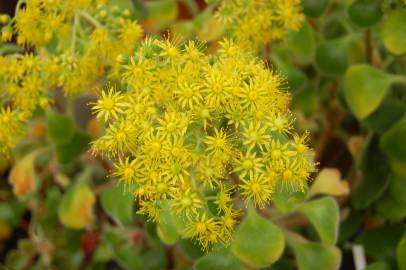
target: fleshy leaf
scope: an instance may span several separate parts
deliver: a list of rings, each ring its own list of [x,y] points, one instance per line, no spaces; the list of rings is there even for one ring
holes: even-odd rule
[[[381,18],[383,14],[381,8],[381,0],[356,0],[349,6],[348,13],[350,18],[353,22],[359,26],[363,27],[367,27],[372,25],[378,22]]]
[[[220,250],[214,250],[197,260],[194,265],[194,270],[210,270],[214,269],[219,270],[245,270],[244,264],[235,257],[234,256],[229,249],[224,248]]]
[[[178,241],[179,237],[179,235],[176,224],[176,221],[171,210],[166,202],[162,202],[161,206],[162,210],[159,218],[157,224],[157,233],[159,237],[165,244],[170,245],[174,244]]]
[[[398,267],[399,267],[399,270],[406,270],[406,255],[405,257],[406,251],[406,235],[405,233],[397,245],[396,251]]]
[[[389,176],[390,169],[387,161],[378,144],[378,137],[374,136],[368,142],[362,155],[360,164],[362,171],[362,182],[351,192],[351,201],[355,209],[364,209],[379,198],[385,191],[389,184],[390,177]]]
[[[385,22],[383,33],[383,39],[385,47],[392,53],[398,55],[402,54],[406,52],[406,9],[400,9],[392,12],[388,17]]]
[[[60,203],[58,211],[58,215],[61,223],[67,227],[74,229],[81,229],[92,223],[94,218],[93,215],[93,206],[95,202],[95,195],[86,183],[82,182],[77,182],[74,186],[70,187],[63,197]]]
[[[406,217],[406,203],[402,203],[397,201],[394,199],[387,193],[376,202],[376,206],[375,206],[377,214],[382,217],[389,220],[394,221],[400,221],[404,218]]]
[[[292,248],[296,257],[297,262],[299,270],[334,270],[339,268],[341,260],[341,252],[337,247],[319,243],[311,242],[308,241],[298,235],[288,235],[287,240],[289,244]]]
[[[67,163],[71,162],[76,158],[82,153],[83,153],[88,146],[90,142],[90,137],[87,133],[80,130],[76,130],[73,137],[72,138],[68,143],[60,145],[57,146],[57,156],[60,163]]]
[[[302,0],[303,11],[307,16],[312,17],[319,17],[326,9],[330,1],[328,0]]]
[[[36,187],[35,173],[34,168],[34,164],[35,158],[38,152],[37,151],[31,153],[24,157],[15,164],[12,169],[9,176],[9,183],[13,186],[13,190],[14,194],[18,196],[22,196],[26,194],[34,191]]]
[[[249,207],[247,216],[245,218],[236,230],[231,246],[232,251],[235,256],[244,262],[255,267],[260,267],[268,265],[278,260],[284,249],[284,236],[280,228],[268,220],[258,215],[253,207]]]
[[[406,114],[405,116],[388,130],[388,131],[383,134],[380,141],[380,145],[383,151],[389,159],[392,169],[398,174],[403,177],[406,177],[406,173],[405,169],[406,163],[406,145],[404,142],[404,138],[406,138]]]
[[[334,76],[338,76],[344,74],[347,69],[349,62],[348,47],[348,43],[346,39],[338,38],[339,39],[329,40],[325,42],[318,47],[316,51],[316,62],[318,69],[322,72],[327,75]]]
[[[351,110],[357,118],[362,119],[371,114],[380,105],[388,90],[391,82],[391,77],[385,73],[373,67],[363,64],[350,66],[345,75],[345,89],[344,91],[347,102]]]
[[[67,144],[73,137],[75,133],[75,128],[73,120],[69,117],[65,115],[50,111],[47,115],[48,123],[48,135],[51,141],[57,145]]]
[[[325,197],[323,198],[304,203],[298,207],[298,211],[306,216],[315,228],[324,244],[332,245],[336,243],[338,233],[339,211],[338,205],[334,199],[330,197]]]
[[[404,226],[401,224],[386,224],[380,227],[369,229],[365,229],[357,238],[355,242],[363,245],[366,255],[379,259],[384,259],[389,256],[392,256],[394,252],[394,248],[399,241],[404,231]]]
[[[336,196],[345,195],[349,195],[349,187],[348,182],[341,179],[341,174],[339,170],[334,168],[324,168],[319,174],[311,186],[307,196],[309,198],[317,194],[326,194]]]
[[[134,198],[132,194],[128,192],[125,192],[121,186],[117,186],[103,192],[101,195],[101,202],[102,206],[109,216],[113,218],[117,222],[123,225],[128,225],[132,223],[133,217],[133,210]]]

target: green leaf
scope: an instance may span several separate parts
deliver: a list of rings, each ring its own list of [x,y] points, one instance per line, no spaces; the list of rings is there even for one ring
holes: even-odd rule
[[[196,241],[193,240],[188,238],[184,238],[179,241],[179,245],[185,255],[189,258],[193,260],[196,260],[201,257],[205,254],[202,250],[201,248]]]
[[[371,114],[379,106],[386,95],[391,82],[391,77],[382,71],[368,65],[362,64],[350,66],[345,75],[345,94],[346,100],[351,110],[357,118],[362,119]]]
[[[366,254],[375,258],[379,259],[383,259],[393,254],[393,250],[396,245],[401,237],[404,231],[404,226],[401,224],[387,224],[387,225],[372,229],[368,229],[363,231],[361,235],[357,238],[355,242],[363,245]]]
[[[348,44],[347,39],[339,38],[332,40],[326,41],[319,46],[316,51],[316,64],[319,70],[326,75],[333,76],[339,76],[345,73],[347,69],[349,60],[348,49]]]
[[[318,111],[319,107],[320,106],[318,93],[312,87],[308,87],[306,88],[294,93],[292,102],[292,106],[293,110],[299,111],[304,113],[305,115],[309,117],[313,115]]]
[[[387,97],[389,98],[385,98],[378,108],[372,113],[364,119],[363,123],[369,128],[379,133],[382,133],[386,131],[397,122],[405,115],[406,109],[406,104],[400,100],[392,97]]]
[[[390,178],[388,173],[390,172],[388,163],[378,144],[379,137],[375,136],[370,139],[363,152],[360,166],[363,172],[362,182],[360,184],[351,194],[351,201],[355,209],[363,209],[369,206],[373,202],[377,200],[384,192],[388,186]]]
[[[351,209],[350,215],[340,224],[339,242],[344,242],[346,241],[355,235],[358,231],[363,222],[361,214],[361,212]]]
[[[329,197],[325,197],[320,199],[315,200],[304,203],[299,207],[298,207],[297,211],[303,214],[307,217],[318,233],[320,238],[324,244],[332,245],[335,244],[337,240],[339,219],[339,210],[338,206],[336,202],[333,198]]]
[[[378,22],[381,18],[383,14],[381,8],[382,0],[357,0],[351,4],[348,10],[349,18],[357,25],[363,27],[367,27],[372,25]]]
[[[221,250],[214,250],[197,260],[194,265],[194,270],[210,270],[214,269],[219,270],[244,270],[245,268],[244,264],[235,257],[233,255],[229,249],[222,248]]]
[[[297,262],[299,270],[334,270],[339,268],[341,260],[341,252],[337,247],[319,243],[309,242],[297,235],[293,236],[295,237],[289,236],[287,237],[288,243],[292,248],[296,257]]]
[[[404,138],[406,138],[406,114],[394,125],[386,132],[382,136],[380,141],[380,145],[383,151],[388,158],[391,166],[394,171],[401,176],[406,177],[406,173],[405,169],[406,165],[406,145],[404,142]]]
[[[238,258],[244,262],[255,267],[260,267],[268,265],[278,260],[284,249],[284,236],[280,228],[279,228],[271,222],[262,217],[257,214],[255,209],[251,206],[248,210],[248,214],[235,231],[231,247],[233,254]]]
[[[398,55],[402,54],[406,52],[406,9],[400,9],[392,12],[388,17],[385,22],[383,30],[383,39],[385,47],[392,53]]]
[[[89,134],[85,132],[80,130],[76,130],[73,137],[72,138],[68,143],[60,145],[57,146],[57,155],[59,162],[65,164],[71,162],[76,159],[79,155],[85,151],[89,144],[91,140]]]
[[[179,234],[178,232],[175,218],[167,202],[162,202],[161,206],[162,210],[159,218],[157,224],[157,234],[164,244],[169,245],[175,244],[178,240],[179,238]]]
[[[378,261],[380,262],[376,262],[369,265],[365,268],[363,269],[366,270],[391,270],[391,268],[389,264],[383,261]]]
[[[55,112],[49,111],[47,115],[48,123],[48,135],[51,141],[57,145],[65,144],[71,141],[75,133],[75,128],[73,119],[65,115],[60,114]]]
[[[378,215],[382,217],[391,221],[399,221],[406,217],[406,203],[401,203],[392,198],[388,193],[387,193],[376,202],[375,208]]]
[[[94,218],[93,215],[93,207],[96,199],[94,194],[87,184],[82,181],[78,181],[74,186],[70,187],[64,195],[60,203],[58,211],[58,217],[62,224],[69,228],[76,229],[81,229],[92,223]]]
[[[326,9],[330,1],[328,0],[302,0],[303,11],[305,15],[309,16],[310,17],[319,17]]]
[[[400,203],[406,204],[406,178],[401,177],[397,176],[393,176],[390,183],[389,187],[389,191],[392,198]]]
[[[301,70],[286,62],[277,57],[274,57],[273,59],[276,66],[278,70],[288,78],[289,78],[288,85],[289,83],[289,88],[293,90],[294,91],[298,88],[303,85],[304,81],[306,80],[306,76]]]
[[[105,191],[101,195],[101,203],[103,208],[108,214],[111,217],[118,223],[122,225],[128,225],[132,224],[133,220],[133,212],[134,198],[132,194],[123,190],[122,186],[117,186],[114,187]]]
[[[113,254],[115,260],[122,268],[130,270],[144,269],[142,266],[141,258],[139,253],[140,247],[134,244],[128,236],[128,232],[126,232],[117,227],[108,227],[107,225],[103,232],[103,240],[107,245],[110,250]]]
[[[288,36],[287,45],[289,49],[294,55],[294,59],[301,64],[307,64],[314,60],[315,53],[316,47],[314,30],[306,20],[302,25],[301,29],[298,31],[289,31]]]
[[[406,233],[404,233],[402,238],[397,245],[396,251],[397,261],[399,269],[400,270],[406,270],[406,255],[405,257],[406,251]]]
[[[286,188],[282,185],[276,185],[273,197],[273,204],[280,212],[285,213],[289,213],[293,211],[298,204],[304,201],[306,193],[299,191],[293,192],[287,188]]]

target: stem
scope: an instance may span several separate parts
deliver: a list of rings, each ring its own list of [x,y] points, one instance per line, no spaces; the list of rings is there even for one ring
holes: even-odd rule
[[[15,8],[14,17],[16,17],[20,8],[21,5],[27,2],[25,1],[27,0],[18,0],[18,1]]]
[[[368,63],[372,63],[372,51],[373,53],[371,34],[371,30],[368,28],[365,32],[365,39],[364,39],[366,51],[366,59]]]
[[[101,23],[89,14],[86,12],[82,10],[77,10],[77,14],[78,14],[83,18],[85,19],[95,27],[97,28],[101,28],[104,26]]]
[[[74,101],[73,97],[67,97],[66,102],[66,108],[65,112],[68,116],[72,117],[73,121],[75,118]]]
[[[71,47],[71,51],[73,55],[75,53],[75,49],[77,34],[77,30],[79,22],[79,17],[77,12],[75,12],[74,17],[74,21],[72,30]]]

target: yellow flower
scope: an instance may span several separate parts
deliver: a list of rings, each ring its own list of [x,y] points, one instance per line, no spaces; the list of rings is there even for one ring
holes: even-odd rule
[[[199,214],[192,220],[188,224],[184,231],[184,236],[192,238],[196,238],[201,245],[202,245],[203,249],[207,250],[209,245],[217,242],[220,238],[220,227],[217,221],[213,218],[207,217],[206,213],[202,213],[204,214]]]
[[[242,184],[240,184],[241,194],[246,202],[253,200],[255,205],[260,208],[264,208],[270,202],[272,193],[273,191],[273,187],[271,181],[265,177],[265,175],[261,173],[257,173],[250,176],[248,180],[242,178]]]
[[[179,104],[181,108],[186,108],[193,109],[199,104],[200,104],[203,98],[201,92],[200,86],[197,84],[190,84],[184,83],[180,85],[179,85],[177,90],[173,91],[176,95],[178,104]]]
[[[171,204],[171,206],[174,211],[176,215],[181,215],[180,214],[190,219],[193,216],[197,214],[198,209],[204,208],[203,207],[203,203],[202,199],[198,193],[189,188],[184,191],[178,190],[173,196],[173,200]]]
[[[124,97],[122,96],[120,91],[116,91],[115,87],[111,86],[107,92],[103,91],[100,99],[96,102],[90,103],[94,105],[92,108],[94,114],[96,114],[96,117],[103,119],[106,123],[110,118],[117,119],[120,114],[124,113],[124,108],[128,105],[124,101]]]
[[[219,70],[214,68],[210,68],[207,73],[203,87],[204,87],[202,91],[206,94],[205,99],[207,105],[212,107],[219,108],[223,105],[227,103],[228,98],[231,97],[232,87],[230,83],[223,73]]]
[[[248,151],[243,156],[243,153],[239,152],[239,157],[234,159],[235,167],[234,171],[239,173],[240,177],[242,178],[248,175],[252,178],[252,175],[261,173],[264,165],[263,164],[263,159],[260,157],[256,158],[256,152],[252,153]]]
[[[214,128],[214,132],[213,136],[206,136],[205,144],[206,142],[207,146],[207,149],[206,147],[207,152],[211,155],[217,156],[223,154],[227,155],[231,155],[233,147],[233,146],[230,139],[230,135],[226,133],[227,132],[223,129],[218,130],[217,128]]]
[[[115,176],[119,178],[119,180],[124,182],[126,187],[127,187],[132,184],[136,180],[136,176],[138,171],[142,165],[142,164],[139,163],[137,159],[130,160],[128,156],[125,160],[119,160],[118,164],[115,164],[116,170],[113,174],[113,176]]]
[[[184,182],[186,177],[190,175],[190,174],[188,170],[190,165],[190,163],[187,159],[181,158],[177,158],[175,159],[167,159],[162,168],[162,174],[168,181],[176,183],[180,181],[180,182]]]
[[[271,136],[267,131],[267,127],[263,125],[262,127],[260,123],[256,123],[250,122],[248,126],[244,126],[244,130],[242,133],[244,137],[244,142],[243,144],[248,146],[250,150],[256,146],[258,145],[262,151],[262,146],[268,144],[271,138]]]

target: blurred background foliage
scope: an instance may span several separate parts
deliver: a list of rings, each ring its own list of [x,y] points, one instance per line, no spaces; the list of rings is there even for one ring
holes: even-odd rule
[[[251,265],[264,265],[277,261],[266,268],[275,270],[302,269],[364,269],[373,270],[406,269],[406,238],[404,221],[406,214],[406,5],[399,0],[302,0],[303,11],[306,18],[300,30],[289,32],[287,40],[261,47],[261,57],[287,77],[292,95],[291,106],[297,120],[296,125],[297,130],[310,130],[312,146],[315,150],[319,170],[308,193],[276,194],[272,204],[280,216],[270,222],[252,210],[238,229],[231,248],[217,248],[206,254],[192,241],[179,238],[174,217],[166,216],[165,226],[156,226],[135,213],[138,207],[131,194],[125,192],[115,179],[106,177],[112,166],[109,162],[90,155],[87,151],[90,140],[100,135],[100,128],[91,118],[87,104],[89,97],[75,100],[73,119],[63,113],[38,111],[28,127],[29,136],[13,152],[13,159],[0,158],[0,264],[5,269],[241,269],[256,269]],[[195,37],[209,41],[208,50],[215,49],[215,42],[225,34],[220,24],[213,18],[214,4],[191,0],[112,0],[120,9],[131,9],[147,33],[170,33],[186,39]],[[0,2],[1,13],[13,14],[16,1]],[[286,233],[283,239],[279,239],[279,226],[296,233]],[[6,43],[0,46],[0,53],[7,54]],[[284,249],[285,240],[290,249]]]

